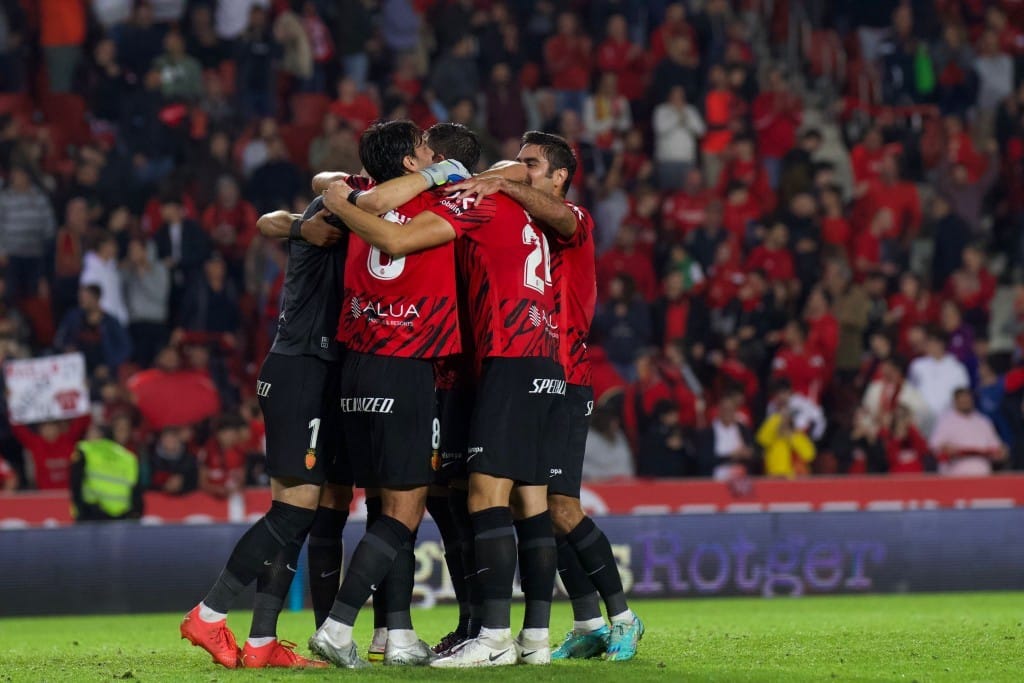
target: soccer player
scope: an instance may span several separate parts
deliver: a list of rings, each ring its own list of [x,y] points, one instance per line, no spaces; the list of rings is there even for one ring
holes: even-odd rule
[[[586,345],[596,301],[595,254],[592,219],[588,212],[564,199],[578,164],[568,143],[556,135],[532,131],[524,134],[518,160],[526,165],[528,176],[525,185],[500,178],[474,178],[449,187],[461,197],[479,197],[502,191],[517,202],[553,236],[552,275],[555,286],[560,334],[560,359],[567,376],[566,405],[569,421],[566,448],[555,451],[561,456],[552,464],[548,484],[548,503],[558,542],[558,569],[572,601],[575,626],[562,645],[553,653],[552,659],[587,658],[607,653],[608,660],[621,661],[633,658],[645,626],[628,607],[616,563],[606,536],[583,511],[579,501],[586,436],[593,403],[590,366]],[[598,594],[604,599],[612,627],[606,625],[601,615]]]
[[[351,484],[338,488],[328,481],[324,487],[320,508],[311,531],[309,545],[310,569],[310,583],[317,628],[325,621],[339,588],[339,572],[342,554],[341,535],[351,499]],[[371,211],[385,212],[407,202],[425,190],[448,181],[449,176],[464,178],[469,174],[458,162],[442,161],[426,168],[360,192],[356,200],[358,205]],[[387,620],[410,623],[409,608],[413,583],[414,559],[410,548],[400,564],[378,588],[374,603],[375,619],[381,628],[375,630],[375,643],[371,645],[370,658],[384,660],[387,640]],[[263,217],[260,228],[268,237],[287,237],[292,216],[282,211]],[[369,257],[367,245],[357,238],[348,237],[350,269],[360,270]],[[340,178],[355,187],[369,188],[369,180],[344,173],[319,174],[313,186]],[[381,498],[371,490],[367,502],[368,514],[367,523],[370,527],[380,515]],[[350,323],[350,307],[341,306],[338,330],[345,331]],[[393,648],[387,660],[389,664],[412,663],[398,649]],[[382,156],[381,142],[387,142],[387,136],[377,135],[369,140],[368,148]],[[337,238],[336,230],[333,236],[314,233],[309,239],[318,244]],[[409,158],[410,168],[419,166],[425,159]],[[388,617],[388,598],[397,606]],[[331,405],[339,406],[341,396],[336,393]],[[287,562],[277,561],[274,566],[288,567]],[[408,132],[409,126],[402,123],[399,128]],[[397,591],[397,596],[388,596],[392,590]],[[407,151],[422,149],[422,144]],[[312,226],[303,226],[308,233]],[[339,334],[339,341],[347,337]]]
[[[326,199],[328,207],[342,217],[352,230],[378,248],[397,257],[461,239],[457,247],[459,274],[466,281],[469,304],[466,314],[472,328],[475,359],[480,377],[470,431],[467,465],[470,474],[468,503],[473,526],[477,577],[483,604],[480,633],[430,665],[443,668],[510,665],[535,654],[530,646],[542,637],[546,648],[546,623],[542,634],[523,632],[514,642],[509,627],[512,583],[516,565],[516,543],[510,504],[511,490],[517,485],[525,519],[546,515],[550,449],[558,447],[558,436],[552,433],[554,408],[565,392],[564,373],[556,361],[558,345],[547,238],[525,211],[502,193],[486,197],[478,203],[445,199],[400,228],[331,197],[333,186]],[[554,546],[550,522],[538,526],[536,544],[527,543],[539,556],[550,545],[549,577],[538,580],[547,580],[549,597],[554,583]]]
[[[437,424],[433,361],[461,352],[455,293],[454,250],[448,245],[408,255],[388,252],[352,238],[345,281],[345,317],[338,329],[349,349],[344,369],[341,406],[346,439],[352,453],[357,485],[380,489],[381,511],[358,546],[329,617],[309,642],[312,649],[337,665],[352,668],[365,666],[351,637],[352,625],[366,597],[387,577],[387,639],[383,661],[393,664],[427,664],[436,657],[427,644],[417,638],[407,610],[411,601],[414,536],[423,513],[428,486],[433,479],[431,448],[436,446]],[[420,130],[409,121],[377,123],[365,131],[360,142],[360,157],[366,171],[380,183],[428,167],[434,158]],[[421,194],[386,214],[392,224],[404,224],[439,199],[429,194]],[[340,203],[358,202],[363,187],[349,177]],[[337,191],[324,196],[328,208],[336,212]],[[468,165],[476,164],[477,146],[472,157],[457,159]]]
[[[331,385],[339,376],[336,366],[342,352],[333,338],[340,304],[345,251],[341,248],[321,249],[301,240],[304,229],[323,229],[322,200],[317,199],[290,228],[289,259],[277,335],[262,368],[257,384],[257,394],[266,419],[267,469],[271,477],[272,504],[270,510],[242,536],[234,548],[224,570],[204,599],[184,617],[180,629],[182,637],[210,652],[215,662],[232,669],[241,666],[323,667],[325,663],[304,658],[276,638],[276,617],[292,579],[289,569],[317,515],[324,479],[345,484],[347,468],[333,417],[336,404],[324,405],[338,393]],[[250,636],[241,652],[226,624],[226,614],[237,595],[253,581],[257,581],[257,596]],[[274,561],[287,546],[283,570]],[[351,479],[346,486],[351,497]]]

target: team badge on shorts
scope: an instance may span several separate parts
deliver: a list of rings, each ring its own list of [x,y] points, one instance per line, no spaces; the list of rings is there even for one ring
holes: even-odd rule
[[[440,454],[437,450],[433,450],[431,458],[431,469],[436,472],[440,470],[441,466],[441,458]]]
[[[307,470],[311,470],[315,467],[316,461],[316,453],[314,449],[307,449],[305,457],[305,465]]]

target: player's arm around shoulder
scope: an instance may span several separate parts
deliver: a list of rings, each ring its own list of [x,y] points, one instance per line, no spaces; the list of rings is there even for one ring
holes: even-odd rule
[[[550,227],[563,237],[570,238],[575,235],[578,225],[577,215],[573,211],[561,198],[534,188],[522,182],[501,176],[487,176],[481,175],[452,186],[452,192],[458,192],[460,197],[472,197],[479,198],[497,192],[503,192],[523,207],[535,220]]]
[[[346,199],[340,202],[329,200],[325,194],[325,205],[355,233],[368,243],[394,258],[400,258],[412,253],[441,245],[454,240],[457,236],[455,228],[443,217],[430,211],[422,212],[406,225],[393,223],[365,210]]]
[[[327,248],[337,243],[342,238],[342,232],[335,227],[326,222],[326,211],[322,210],[307,220],[301,216],[282,210],[278,210],[261,216],[257,221],[257,226],[261,234],[266,238],[303,240],[315,246]]]

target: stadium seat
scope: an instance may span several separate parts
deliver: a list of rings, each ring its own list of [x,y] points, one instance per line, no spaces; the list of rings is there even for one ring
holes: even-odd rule
[[[309,148],[311,141],[320,133],[320,127],[311,125],[305,126],[294,124],[286,124],[279,127],[279,133],[288,151],[290,161],[304,171],[309,171]]]
[[[842,43],[837,32],[830,29],[809,30],[804,31],[803,55],[808,64],[811,75],[816,78],[827,78],[838,84],[843,83],[845,76],[845,58]]]
[[[41,108],[44,117],[50,125],[60,129],[64,133],[67,143],[78,145],[84,143],[92,139],[86,118],[87,108],[85,101],[78,95],[67,93],[47,93],[42,97]]]
[[[26,122],[30,121],[34,110],[33,103],[28,95],[21,93],[0,93],[0,114],[9,114],[18,119]]]
[[[294,124],[300,126],[315,126],[319,128],[322,124],[324,116],[328,109],[331,101],[326,95],[319,93],[296,93],[290,97],[291,119]]]

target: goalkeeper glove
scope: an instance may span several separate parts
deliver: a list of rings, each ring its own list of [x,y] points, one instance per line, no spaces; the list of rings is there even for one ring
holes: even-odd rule
[[[444,185],[451,182],[458,182],[471,176],[469,172],[459,161],[446,159],[419,171],[431,187]]]

